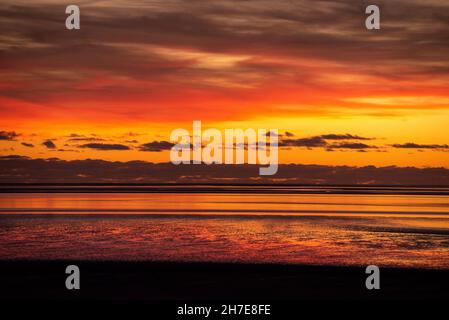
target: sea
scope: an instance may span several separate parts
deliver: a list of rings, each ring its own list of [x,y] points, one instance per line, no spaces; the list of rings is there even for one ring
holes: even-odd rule
[[[130,261],[217,262],[350,266],[371,265],[410,268],[449,269],[449,188],[375,187],[311,187],[289,186],[81,186],[33,186],[0,188],[0,260],[77,260]]]

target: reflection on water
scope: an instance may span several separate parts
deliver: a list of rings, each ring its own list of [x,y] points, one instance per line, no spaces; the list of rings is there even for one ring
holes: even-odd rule
[[[186,193],[154,194],[116,193],[4,194],[0,198],[0,259],[85,259],[256,262],[349,265],[376,264],[386,266],[449,268],[449,197],[432,195],[270,194],[240,194],[232,193],[210,194]]]

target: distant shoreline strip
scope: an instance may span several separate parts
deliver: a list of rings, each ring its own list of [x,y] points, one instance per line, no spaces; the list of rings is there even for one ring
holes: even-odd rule
[[[449,215],[449,211],[389,211],[375,210],[371,211],[349,210],[281,210],[275,209],[271,210],[265,209],[241,209],[237,210],[233,209],[154,209],[94,209],[58,208],[1,208],[0,213],[91,213],[125,213],[181,213],[231,213],[235,214],[242,213],[265,213],[296,214],[377,214],[420,215]]]

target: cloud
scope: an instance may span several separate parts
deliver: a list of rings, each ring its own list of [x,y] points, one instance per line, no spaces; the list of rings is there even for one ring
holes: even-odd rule
[[[3,160],[22,160],[31,159],[27,156],[19,155],[8,155],[4,156],[0,156],[0,159]]]
[[[170,163],[151,163],[143,161],[131,161],[127,162],[96,160],[91,159],[66,161],[55,158],[51,159],[31,159],[21,156],[14,155],[0,157],[0,183],[24,183],[29,182],[66,183],[70,182],[83,183],[105,182],[128,183],[136,182],[143,183],[186,183],[271,184],[351,185],[420,185],[449,186],[449,168],[423,168],[390,166],[384,167],[367,166],[363,167],[315,165],[285,164],[279,165],[278,173],[274,176],[259,176],[259,165],[174,165]]]
[[[31,147],[31,148],[35,146],[31,143],[23,142],[21,144],[26,147]]]
[[[2,31],[0,75],[11,83],[0,88],[0,95],[7,97],[2,114],[21,116],[32,114],[46,119],[69,113],[74,117],[95,120],[92,116],[106,115],[112,118],[168,119],[199,116],[218,119],[233,117],[239,120],[266,112],[307,113],[328,113],[327,106],[359,111],[361,107],[378,110],[380,100],[371,101],[349,100],[366,96],[375,98],[400,91],[406,85],[414,88],[413,99],[418,105],[409,106],[395,100],[393,106],[384,105],[384,110],[411,108],[428,108],[429,99],[414,99],[428,95],[432,87],[432,108],[447,108],[448,44],[448,7],[446,1],[377,1],[382,13],[382,29],[378,32],[367,32],[363,25],[364,8],[369,2],[305,0],[256,1],[210,1],[206,3],[199,1],[139,2],[129,5],[122,0],[111,3],[93,3],[83,14],[83,27],[76,33],[81,37],[89,37],[90,41],[81,43],[78,37],[67,37],[67,30],[59,28],[61,4],[56,1],[35,0],[32,4],[11,0],[4,0],[0,12],[0,27]],[[74,103],[65,103],[63,94],[69,90]],[[107,106],[89,109],[72,106],[87,104]],[[278,106],[304,106],[288,112]],[[161,112],[161,105],[167,106],[171,112]],[[122,112],[126,105],[132,112]],[[32,104],[46,105],[40,109]],[[17,101],[29,103],[18,106]]]
[[[293,133],[286,131],[283,133],[285,134],[279,133],[276,134],[275,131],[271,131],[271,130],[264,135],[267,137],[273,136],[277,136],[279,138],[277,139],[282,139],[286,137],[289,138],[296,136]]]
[[[328,144],[328,148],[333,149],[375,149],[379,147],[377,147],[372,145],[368,145],[363,143],[349,143],[343,142],[345,143],[337,143],[329,145]]]
[[[15,132],[13,131],[6,132],[8,131],[0,131],[0,140],[14,140],[20,135]]]
[[[283,136],[282,134],[278,134],[274,131],[268,131],[265,135],[266,137],[275,136],[281,137]]]
[[[282,135],[279,144],[280,147],[304,147],[313,148],[317,147],[330,148],[338,148],[355,149],[374,148],[374,146],[368,146],[364,144],[358,143],[342,143],[330,145],[328,143],[326,140],[371,140],[374,138],[369,138],[356,135],[348,134],[324,134],[315,136],[296,139],[284,138]],[[294,134],[290,134],[288,136],[286,131],[285,137],[290,137]]]
[[[402,144],[394,144],[391,146],[395,148],[412,149],[449,149],[449,145],[445,144],[423,144],[409,143],[406,143]]]
[[[172,143],[167,141],[154,141],[144,144],[140,145],[139,148],[140,151],[151,152],[160,152],[166,150],[170,150],[175,144]]]
[[[310,147],[308,148],[317,147],[324,147],[328,144],[325,140],[318,136],[314,136],[316,137],[303,138],[295,139],[282,139],[278,144],[279,147]]]
[[[327,140],[372,140],[373,138],[362,137],[357,135],[345,134],[326,134],[324,135],[320,135],[321,138]]]
[[[87,143],[89,144],[84,144],[77,147],[82,148],[87,148],[91,149],[107,151],[116,150],[130,150],[130,147],[125,145],[119,144],[112,144],[94,143]]]
[[[68,141],[72,142],[89,141],[104,141],[105,139],[93,137],[75,137],[67,140]]]
[[[80,152],[79,150],[69,149],[63,149],[59,148],[61,149],[53,150],[51,151],[62,152],[75,152],[79,153]]]
[[[84,141],[88,142],[101,141],[105,141],[105,139],[99,137],[95,134],[86,135],[82,134],[74,133],[69,134],[71,135],[66,136],[68,142],[80,142]]]
[[[57,148],[55,144],[52,142],[54,141],[48,140],[45,141],[41,144],[43,145],[49,149],[55,149]]]

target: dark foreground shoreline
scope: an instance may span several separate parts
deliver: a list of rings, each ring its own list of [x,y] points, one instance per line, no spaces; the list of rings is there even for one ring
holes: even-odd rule
[[[0,261],[0,301],[15,300],[103,301],[108,300],[162,302],[171,302],[176,301],[190,303],[197,301],[222,302],[227,301],[258,301],[273,302],[311,300],[400,300],[408,299],[431,300],[449,300],[449,270],[436,270],[381,268],[381,290],[366,290],[365,285],[366,276],[364,267],[344,267],[288,265],[212,263],[139,262],[105,261],[11,261]],[[73,263],[81,269],[81,290],[67,290],[65,286],[65,267]]]

